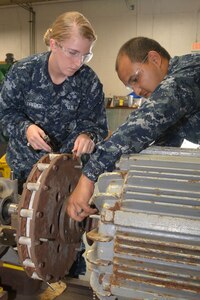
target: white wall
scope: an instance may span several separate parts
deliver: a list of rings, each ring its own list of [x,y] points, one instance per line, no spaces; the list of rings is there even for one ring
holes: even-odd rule
[[[104,86],[105,96],[122,95],[126,95],[127,91],[117,77],[115,70],[115,58],[120,47],[124,42],[133,37],[141,35],[156,39],[169,51],[172,56],[176,55],[180,55],[191,52],[191,46],[193,42],[200,41],[200,0],[104,0],[82,0],[78,1],[64,2],[58,1],[57,3],[37,4],[33,5],[33,8],[36,13],[36,52],[46,51],[46,48],[43,42],[43,35],[47,29],[58,15],[66,11],[75,10],[82,12],[89,19],[96,31],[98,38],[94,50],[94,58],[89,64],[98,74]],[[5,60],[5,53],[12,52],[17,60],[30,54],[29,39],[29,12],[18,6],[12,7],[0,8],[0,60]],[[129,9],[129,2],[136,4],[134,10]]]

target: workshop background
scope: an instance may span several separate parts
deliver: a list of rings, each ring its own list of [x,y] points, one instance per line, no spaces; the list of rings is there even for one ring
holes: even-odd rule
[[[127,90],[119,80],[115,71],[115,61],[117,53],[122,44],[129,39],[135,36],[146,36],[154,39],[160,42],[169,52],[171,56],[200,51],[200,0],[97,0],[61,0],[53,1],[49,0],[45,1],[23,0],[0,0],[0,61],[3,66],[7,53],[13,54],[15,60],[19,60],[32,54],[46,51],[47,49],[43,41],[43,35],[58,15],[67,11],[78,11],[82,13],[89,19],[97,34],[98,38],[93,50],[94,56],[89,65],[93,68],[100,78],[103,84],[106,98],[116,100],[107,110],[109,124],[109,128],[112,132],[122,122],[134,107],[121,107],[117,106],[118,101],[128,94]],[[84,298],[83,284],[85,284],[86,294],[90,293],[90,299],[92,299],[92,293],[90,289],[88,293],[89,279],[91,274],[88,269],[86,275],[80,277],[82,288],[80,294],[80,299],[87,299],[87,295]],[[66,294],[61,295],[58,299],[78,299],[77,296],[70,296],[69,289]],[[0,144],[1,155],[5,153],[6,144]],[[76,286],[73,282],[70,287],[72,290],[71,294],[75,294]],[[57,292],[61,291],[65,290],[66,286],[55,287]],[[47,300],[54,299],[55,294],[50,297],[48,290]],[[29,299],[28,296],[24,298],[21,294],[18,299]],[[188,146],[188,142],[185,142],[184,147]],[[44,287],[44,293],[46,293],[46,284]],[[190,148],[194,146],[189,143]],[[198,156],[195,160],[199,160]],[[34,294],[34,287],[32,287]]]
[[[13,53],[16,61],[31,54],[46,51],[46,47],[43,41],[43,35],[47,29],[58,15],[66,11],[76,10],[84,14],[91,22],[97,34],[98,39],[94,48],[94,56],[92,60],[89,64],[98,74],[103,84],[106,97],[113,97],[113,95],[124,95],[128,93],[125,88],[118,78],[115,71],[115,59],[120,46],[129,39],[135,36],[146,36],[158,40],[169,52],[172,56],[185,54],[191,52],[193,43],[200,42],[200,0],[134,0],[65,0],[49,1],[3,0],[0,3],[0,61],[4,61],[6,53]],[[34,14],[29,11],[31,7]],[[20,5],[13,5],[18,2]]]

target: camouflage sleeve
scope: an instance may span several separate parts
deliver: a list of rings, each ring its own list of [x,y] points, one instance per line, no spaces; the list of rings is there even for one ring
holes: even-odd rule
[[[82,74],[82,93],[81,91],[82,99],[81,104],[77,118],[78,118],[77,125],[77,132],[83,132],[88,131],[96,134],[96,138],[97,142],[101,141],[107,137],[108,132],[107,121],[104,97],[103,87],[99,79],[93,70],[87,67],[85,74]]]
[[[198,106],[197,99],[200,95],[195,95],[195,91],[194,82],[186,82],[180,78],[175,80],[173,77],[167,77],[162,83],[154,92],[150,98],[137,110],[131,113],[126,122],[119,127],[106,142],[100,143],[97,148],[96,152],[92,155],[90,160],[83,169],[83,173],[91,180],[96,181],[99,175],[105,171],[111,171],[115,168],[115,164],[123,154],[138,153],[147,147],[156,140],[167,130],[171,127],[176,125],[177,121],[179,124],[183,118],[188,118],[197,107]]]
[[[71,149],[74,142],[77,136],[84,132],[92,133],[95,137],[95,142],[99,142],[104,140],[108,134],[108,129],[106,112],[105,105],[104,97],[103,88],[101,83],[96,75],[92,69],[87,69],[84,73],[80,74],[81,79],[80,92],[80,96],[81,98],[79,108],[77,112],[76,119],[76,125],[73,131],[72,130],[64,142],[63,140],[63,145],[60,152],[65,152],[65,149]]]
[[[23,74],[19,74],[15,65],[14,64],[8,73],[5,80],[1,90],[0,99],[0,118],[2,126],[6,132],[7,137],[14,136],[12,137],[19,136],[25,136],[26,128],[32,123],[23,112],[24,108],[23,103],[23,84],[21,80],[20,80],[23,76]],[[27,85],[27,80],[25,80],[25,81]]]

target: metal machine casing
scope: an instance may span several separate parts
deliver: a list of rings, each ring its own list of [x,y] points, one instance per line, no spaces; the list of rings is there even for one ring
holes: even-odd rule
[[[93,289],[101,300],[109,299],[114,300],[140,299],[157,300],[169,299],[192,300],[200,298],[200,150],[187,150],[172,148],[152,148],[139,154],[122,157],[118,165],[119,169],[111,173],[105,173],[99,178],[98,185],[99,192],[95,196],[94,201],[100,212],[98,228],[87,235],[95,242],[92,247],[86,254],[92,271],[90,282]]]

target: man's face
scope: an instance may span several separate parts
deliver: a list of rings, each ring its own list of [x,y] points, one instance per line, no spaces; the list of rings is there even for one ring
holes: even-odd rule
[[[143,60],[142,62],[131,62],[128,56],[124,54],[118,58],[118,71],[117,71],[119,79],[123,82],[125,86],[129,87],[138,95],[142,97],[148,98],[156,88],[162,80],[164,76],[161,67],[162,62],[161,58],[157,57],[157,59],[149,52],[147,56]],[[159,55],[158,53],[155,55]]]

